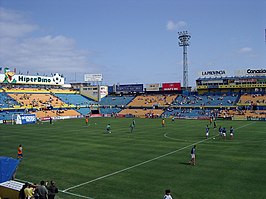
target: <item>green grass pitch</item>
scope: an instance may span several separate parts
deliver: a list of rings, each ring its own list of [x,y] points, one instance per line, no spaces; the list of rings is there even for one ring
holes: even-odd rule
[[[17,171],[16,178],[25,181],[38,183],[42,180],[55,180],[60,190],[56,197],[60,199],[92,198],[97,199],[144,199],[149,198],[154,199],[163,197],[165,189],[171,189],[173,199],[232,199],[255,198],[266,198],[266,157],[265,153],[266,139],[266,123],[257,121],[217,121],[217,126],[225,126],[228,132],[230,126],[234,126],[235,132],[234,140],[220,140],[218,136],[218,129],[210,128],[210,139],[205,140],[205,127],[210,121],[190,120],[176,120],[173,124],[170,119],[166,119],[166,127],[161,127],[161,119],[136,119],[136,127],[133,133],[130,133],[130,125],[133,119],[119,118],[91,118],[87,127],[84,119],[67,120],[55,121],[53,125],[47,123],[31,125],[0,125],[0,156],[7,156],[16,157],[18,144],[22,144],[24,149],[24,157]],[[188,165],[191,147],[195,144],[197,145],[196,166]],[[112,134],[106,134],[106,126],[110,122],[112,129]]]

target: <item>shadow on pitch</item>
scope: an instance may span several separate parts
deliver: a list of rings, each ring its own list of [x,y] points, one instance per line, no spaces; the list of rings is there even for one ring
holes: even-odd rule
[[[190,165],[190,163],[188,162],[179,162],[179,164],[186,165]]]

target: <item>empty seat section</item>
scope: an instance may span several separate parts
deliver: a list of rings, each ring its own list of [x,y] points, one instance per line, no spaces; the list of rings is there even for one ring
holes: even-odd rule
[[[120,106],[124,106],[128,104],[134,97],[132,96],[107,96],[103,98],[102,98],[100,102],[98,103],[101,105],[109,105],[116,106],[114,105]]]
[[[12,108],[16,105],[18,105],[18,102],[14,99],[6,94],[7,93],[1,92],[0,95],[0,108]]]
[[[86,106],[91,104],[95,104],[96,102],[83,96],[79,94],[57,94],[59,93],[55,94],[55,96],[56,96],[67,104],[70,105],[72,104],[76,106]]]

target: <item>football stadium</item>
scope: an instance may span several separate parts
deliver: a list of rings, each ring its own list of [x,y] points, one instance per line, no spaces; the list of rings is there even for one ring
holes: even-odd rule
[[[162,82],[147,84],[126,84],[102,85],[103,74],[84,74],[84,82],[65,84],[64,75],[56,73],[48,76],[18,74],[14,69],[4,67],[0,75],[0,136],[1,140],[0,151],[0,167],[1,171],[0,198],[18,198],[21,191],[26,186],[35,188],[44,185],[56,187],[54,193],[58,199],[120,199],[125,198],[130,199],[161,198],[163,191],[169,188],[174,198],[185,199],[199,198],[214,199],[266,198],[265,184],[266,162],[264,149],[266,144],[265,124],[266,116],[266,69],[248,68],[232,73],[222,69],[216,70],[200,71],[195,83],[196,89],[182,85],[181,82]],[[197,156],[192,157],[193,147]]]

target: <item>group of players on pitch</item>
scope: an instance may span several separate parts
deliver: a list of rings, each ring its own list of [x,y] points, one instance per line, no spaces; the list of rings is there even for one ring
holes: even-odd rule
[[[225,140],[226,140],[227,136],[227,132],[225,127],[221,127],[221,125],[218,130],[220,139]],[[196,153],[196,145],[194,145],[191,150],[191,161],[190,159],[189,164],[194,166],[196,163],[195,155]],[[233,140],[234,134],[234,129],[231,125],[229,132],[230,130],[230,140]],[[209,125],[206,125],[206,139],[209,139],[210,131]],[[216,127],[217,129],[216,122],[211,119],[210,122],[210,126],[213,122],[213,126],[214,130]],[[212,138],[215,139],[215,136]]]
[[[221,127],[221,125],[218,130],[220,139],[225,140],[226,140],[227,136],[227,131],[225,127]],[[190,165],[195,165],[196,163],[195,159],[196,149],[196,145],[194,145],[191,150],[191,159],[189,162]],[[130,131],[132,134],[134,130],[136,125],[135,119],[134,118],[132,122],[130,125]],[[209,139],[210,134],[210,130],[209,125],[206,125],[206,139]],[[234,129],[231,125],[229,132],[230,130],[230,140],[232,140],[234,136]],[[210,121],[210,125],[214,124],[213,125],[214,130],[215,129],[217,128],[216,121],[214,121],[211,117]],[[106,133],[111,133],[111,125],[109,124],[107,124],[106,129]],[[86,117],[85,121],[86,123],[86,125],[88,125],[89,119],[89,117]],[[165,127],[165,119],[162,119],[162,127]],[[173,116],[172,121],[172,122],[176,122],[173,120],[175,119]],[[212,138],[215,139],[215,136]]]
[[[130,127],[130,131],[132,134],[134,130],[136,125],[135,119],[133,119],[133,120],[129,127]],[[111,125],[109,124],[107,124],[106,129],[106,133],[111,133]]]
[[[227,131],[225,127],[221,127],[221,125],[218,130],[220,139],[226,140],[227,136]],[[229,132],[230,130],[230,140],[232,140],[234,136],[234,129],[231,125]],[[206,139],[208,139],[210,134],[210,130],[209,125],[206,125]],[[214,120],[214,130],[216,127],[216,123]],[[215,139],[215,137],[212,138]]]

